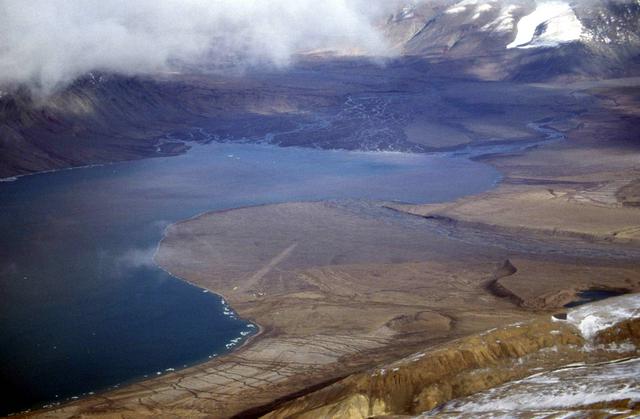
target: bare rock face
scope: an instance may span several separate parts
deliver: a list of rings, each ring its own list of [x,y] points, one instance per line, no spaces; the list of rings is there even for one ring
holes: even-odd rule
[[[617,192],[616,197],[620,203],[625,206],[634,207],[640,207],[640,179],[637,179],[620,188]]]
[[[582,344],[582,338],[570,329],[561,328],[562,333],[556,334],[548,333],[557,326],[549,322],[538,323],[522,326],[515,326],[458,341],[425,353],[419,353],[380,369],[350,377],[325,389],[292,402],[266,416],[270,418],[284,418],[293,415],[303,417],[334,417],[339,412],[350,412],[350,417],[362,418],[376,415],[415,414],[430,410],[451,399],[467,395],[528,374],[529,370],[518,365],[518,359],[534,354],[544,348]]]
[[[595,340],[596,343],[606,345],[614,345],[619,342],[629,342],[636,346],[640,347],[640,318],[633,318],[631,319],[625,320],[613,326],[599,332]]]

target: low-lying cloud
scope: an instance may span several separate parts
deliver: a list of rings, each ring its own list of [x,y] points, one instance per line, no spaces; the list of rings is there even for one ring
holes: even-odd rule
[[[227,65],[231,62],[247,65],[266,64],[278,66],[287,65],[296,52],[322,49],[329,50],[356,50],[364,54],[378,56],[391,53],[373,22],[390,11],[396,1],[336,0],[23,0],[0,0],[0,85],[25,84],[45,92],[64,86],[79,76],[91,71],[115,72],[130,75],[172,70],[177,63],[194,64],[205,62],[213,67]]]

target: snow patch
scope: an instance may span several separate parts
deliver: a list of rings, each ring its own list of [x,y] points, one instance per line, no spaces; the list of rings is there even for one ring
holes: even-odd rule
[[[537,4],[535,11],[519,20],[517,27],[517,34],[515,40],[507,46],[507,49],[516,48],[554,47],[564,43],[580,40],[585,30],[569,3],[561,1],[550,1]]]
[[[425,413],[420,418],[437,417],[443,413],[463,413],[468,417],[479,416],[491,412],[492,417],[548,417],[535,415],[540,412],[573,409],[598,403],[627,399],[636,402],[640,399],[640,383],[637,379],[640,373],[640,358],[627,361],[593,365],[575,364],[554,371],[535,374],[522,380],[517,380],[471,396],[449,402],[440,409]]]
[[[504,32],[510,32],[514,30],[515,24],[514,12],[518,9],[518,6],[510,5],[502,8],[499,16],[491,22],[483,26],[482,29],[483,31]]]
[[[414,17],[415,17],[415,8],[411,6],[405,6],[401,11],[398,17],[399,20],[403,20],[410,19]]]
[[[466,11],[466,7],[464,6],[455,6],[450,8],[445,11],[446,14],[457,14]]]
[[[631,294],[627,295],[608,299],[598,302],[581,306],[570,311],[567,315],[567,321],[579,329],[584,338],[591,339],[596,336],[599,332],[615,325],[623,321],[640,317],[640,294]]]
[[[581,349],[584,352],[600,351],[613,352],[617,353],[624,354],[635,352],[638,348],[634,344],[630,342],[616,343],[615,342],[606,345],[602,344],[597,345],[587,344]]]
[[[496,0],[488,0],[483,1],[479,0],[464,0],[457,3],[446,10],[445,9],[445,14],[451,14],[449,15],[457,14],[465,12],[469,10],[473,7],[475,13],[472,19],[475,20],[479,18],[482,13],[490,10],[494,7],[490,3],[495,3]]]
[[[490,4],[487,3],[479,5],[476,9],[476,12],[472,18],[474,20],[476,20],[485,12],[489,11],[494,7]]]

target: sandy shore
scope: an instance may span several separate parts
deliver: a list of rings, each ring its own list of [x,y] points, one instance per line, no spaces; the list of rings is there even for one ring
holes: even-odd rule
[[[568,139],[515,155],[484,157],[487,162],[499,168],[506,178],[495,191],[450,203],[433,205],[399,205],[347,202],[291,203],[205,214],[170,227],[157,253],[157,262],[177,276],[222,295],[241,316],[259,324],[264,331],[239,350],[209,362],[35,414],[46,417],[95,416],[124,417],[157,416],[228,417],[241,413],[254,417],[298,393],[313,390],[351,374],[386,363],[434,345],[518,321],[543,317],[574,298],[577,291],[588,289],[614,289],[622,292],[639,291],[640,211],[635,205],[639,173],[637,88],[589,90],[599,96],[588,110],[554,127],[565,132]],[[481,121],[467,121],[476,127]]]

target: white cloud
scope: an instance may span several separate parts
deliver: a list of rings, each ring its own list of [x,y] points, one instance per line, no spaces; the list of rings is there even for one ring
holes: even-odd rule
[[[231,60],[245,65],[266,64],[281,66],[288,64],[295,52],[321,49],[330,50],[355,50],[368,55],[385,55],[390,51],[373,23],[398,2],[354,0],[112,0],[0,0],[0,84],[24,83],[46,91],[65,85],[77,77],[91,71],[106,71],[127,74],[141,74],[169,70],[174,62],[199,63],[205,60],[212,66],[223,66]]]
[[[156,267],[154,256],[156,251],[156,247],[150,247],[146,248],[132,248],[115,258],[115,265],[122,270],[126,270],[134,268],[140,268],[147,267],[145,268]]]

